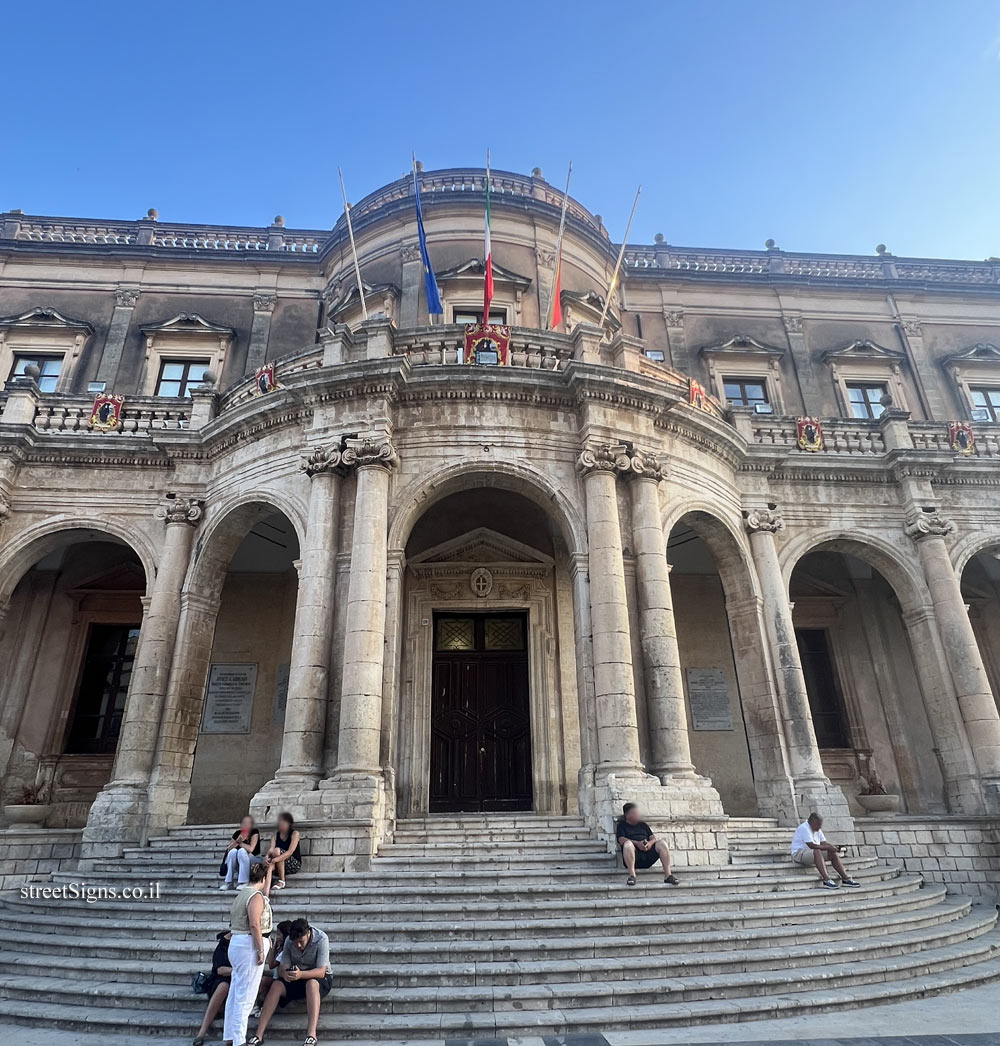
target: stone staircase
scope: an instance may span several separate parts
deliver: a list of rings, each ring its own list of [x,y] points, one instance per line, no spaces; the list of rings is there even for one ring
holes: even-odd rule
[[[731,866],[679,869],[680,887],[666,887],[657,869],[641,873],[638,887],[626,889],[623,871],[577,818],[491,814],[401,821],[367,874],[304,871],[273,899],[276,920],[304,915],[330,935],[335,987],[324,1003],[320,1039],[468,1038],[652,1028],[781,1016],[933,994],[1000,977],[1000,940],[995,913],[870,858],[849,862],[862,889],[826,892],[815,877],[786,860],[787,831],[764,819],[730,820]],[[219,893],[212,854],[222,850],[230,826],[186,826],[89,873],[54,872],[51,885],[83,881],[125,887],[161,883],[159,900],[31,900],[6,890],[0,905],[0,1020],[126,1035],[191,1036],[206,1000],[190,992],[190,973],[208,967],[216,933],[224,927],[232,894]],[[294,1007],[275,1018],[268,1042],[297,1041],[305,1016]]]

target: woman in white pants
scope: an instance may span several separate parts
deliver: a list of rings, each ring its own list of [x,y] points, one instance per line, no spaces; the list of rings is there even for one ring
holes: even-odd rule
[[[265,865],[256,863],[249,870],[249,883],[240,888],[232,904],[230,917],[231,937],[229,948],[229,958],[232,969],[230,988],[226,1003],[224,1026],[224,1041],[234,1046],[244,1046],[249,1015],[256,999],[267,953],[265,940],[272,930],[272,915],[269,901],[263,894],[267,872]]]

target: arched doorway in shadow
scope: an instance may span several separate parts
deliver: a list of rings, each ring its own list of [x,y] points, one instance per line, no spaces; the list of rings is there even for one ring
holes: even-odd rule
[[[963,596],[969,607],[970,618],[994,697],[1000,706],[1000,542],[980,551],[969,559],[963,570],[961,580]]]
[[[857,797],[874,772],[889,793],[900,796],[901,808],[909,813],[946,811],[943,765],[925,701],[940,700],[944,683],[934,667],[934,654],[913,632],[926,622],[910,593],[908,607],[902,606],[899,591],[874,564],[876,553],[858,542],[830,541],[810,550],[795,563],[788,583],[796,634],[815,731],[826,774],[843,789],[856,816],[866,813]]]
[[[0,633],[0,762],[3,803],[16,803],[27,789],[39,789],[38,798],[53,807],[46,823],[54,827],[84,825],[92,800],[111,775],[134,658],[140,639],[147,579],[143,563],[134,548],[116,535],[98,530],[70,528],[51,532],[28,544],[9,560],[2,586],[8,595]]]

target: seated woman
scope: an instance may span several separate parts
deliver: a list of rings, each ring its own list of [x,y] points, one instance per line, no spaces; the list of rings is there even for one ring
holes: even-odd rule
[[[294,827],[294,819],[291,813],[285,812],[278,815],[276,830],[265,858],[275,871],[277,877],[273,884],[275,890],[284,888],[286,875],[296,874],[301,868],[300,834]]]
[[[225,879],[219,890],[235,889],[248,883],[249,879],[249,871],[252,864],[264,863],[264,859],[260,855],[260,835],[252,817],[246,815],[241,820],[239,827],[233,834],[220,867],[220,875],[225,875]]]
[[[231,934],[227,931],[222,931],[217,936],[217,942],[212,961],[212,971],[205,983],[205,991],[209,997],[202,1023],[193,1041],[193,1046],[203,1046],[211,1025],[225,1002],[229,992],[232,970],[229,964],[228,951]]]

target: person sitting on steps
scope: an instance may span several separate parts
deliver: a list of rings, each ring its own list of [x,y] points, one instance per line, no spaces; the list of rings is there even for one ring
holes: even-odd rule
[[[847,887],[857,887],[861,885],[850,877],[841,859],[838,847],[827,841],[821,829],[823,820],[818,813],[812,811],[806,821],[799,826],[794,834],[791,846],[791,858],[795,863],[808,867],[815,867],[819,875],[823,888],[834,890],[841,885]],[[831,878],[827,868],[827,859],[832,864],[840,879],[839,884]]]
[[[296,874],[301,868],[300,833],[295,829],[293,814],[284,812],[278,815],[276,828],[266,855],[266,859],[277,875],[272,888],[278,890],[284,888],[286,875]]]
[[[211,973],[205,982],[204,991],[209,997],[202,1023],[193,1041],[193,1046],[202,1046],[208,1036],[210,1028],[220,1010],[225,1003],[229,992],[232,972],[229,962],[228,951],[231,935],[230,931],[224,931],[217,934],[217,942],[213,956]]]
[[[225,852],[220,869],[220,874],[225,876],[224,882],[220,885],[219,890],[235,889],[248,883],[250,866],[265,863],[260,855],[260,835],[253,818],[246,814],[241,820],[238,828],[233,834]],[[269,892],[269,875],[265,891],[265,897]]]
[[[278,977],[271,986],[264,1002],[256,1034],[247,1039],[247,1046],[262,1046],[263,1037],[276,1008],[297,1000],[306,999],[308,1030],[302,1046],[317,1046],[316,1035],[321,999],[328,994],[332,986],[332,978],[329,972],[329,940],[324,932],[309,925],[307,919],[299,918],[291,923],[278,968]]]
[[[623,862],[629,873],[625,884],[633,887],[636,883],[636,868],[644,869],[652,867],[657,861],[661,862],[664,872],[664,884],[677,885],[679,880],[671,873],[670,853],[666,843],[657,839],[647,824],[641,820],[641,812],[636,803],[628,802],[623,805],[623,815],[618,821],[615,834],[622,853]]]

